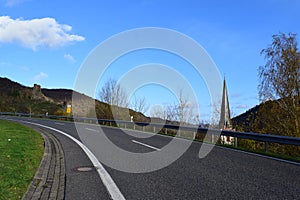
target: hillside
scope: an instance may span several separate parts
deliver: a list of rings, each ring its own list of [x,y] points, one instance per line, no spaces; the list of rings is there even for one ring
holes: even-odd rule
[[[25,90],[30,88],[28,87],[26,87],[16,82],[9,80],[11,79],[5,78],[1,78],[0,76],[0,92],[3,93],[7,92],[11,90]]]
[[[56,102],[62,102],[60,103],[67,102],[71,102],[72,100],[72,96],[73,90],[67,89],[41,89],[41,92],[46,96],[52,99]]]
[[[62,106],[56,103],[51,99],[42,94],[38,85],[34,85],[32,88],[24,86],[16,82],[14,82],[6,78],[0,78],[0,112],[14,112],[33,113],[40,114],[48,112],[49,113],[54,114],[56,110],[62,109]]]
[[[42,88],[36,84],[32,87],[28,87],[20,84],[16,82],[12,81],[7,78],[0,78],[0,112],[13,112],[28,113],[37,114],[62,115],[68,115],[66,112],[66,108],[67,104],[71,104],[72,100],[73,90],[67,89],[50,89]],[[91,108],[91,102],[95,103],[96,114],[98,118],[105,119],[113,119],[115,116],[112,115],[112,110],[111,106],[105,103],[99,101],[80,93],[75,92],[77,99],[76,103],[77,107],[76,113],[80,116],[85,117],[89,117],[89,111],[95,108]],[[121,108],[117,107],[116,109],[118,114],[117,118],[125,120],[130,120],[130,115],[133,116],[135,121],[147,122],[151,120],[141,113],[129,109],[129,114],[127,108]]]
[[[232,119],[233,124],[234,128],[238,131],[252,132],[285,136],[300,137],[299,131],[295,122],[300,120],[300,112],[292,112],[297,115],[291,115],[292,111],[285,112],[280,105],[282,100],[265,101],[259,105],[252,108],[246,112]],[[300,147],[293,146],[289,145],[281,145],[273,143],[269,143],[269,151],[271,152],[294,156],[300,156]],[[239,146],[249,149],[257,150],[261,150],[264,148],[264,144],[260,142],[242,139],[239,139],[238,142]]]
[[[232,121],[233,126],[235,129],[247,132],[254,132],[252,128],[251,127],[253,124],[260,108],[260,105],[256,105],[256,106],[246,111],[246,112],[239,115],[233,118]]]
[[[269,100],[258,105],[250,109],[244,113],[232,119],[233,126],[238,130],[249,132],[267,133],[279,135],[287,135],[296,137],[300,137],[298,134],[299,130],[296,130],[295,123],[294,125],[295,119],[299,121],[300,117],[300,113],[296,111],[292,113],[296,113],[296,116],[292,115],[291,112],[285,112],[279,104],[282,104],[282,100]]]

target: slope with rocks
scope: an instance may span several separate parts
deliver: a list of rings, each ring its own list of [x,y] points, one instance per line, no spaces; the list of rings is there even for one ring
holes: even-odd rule
[[[72,96],[74,92],[78,100],[76,103],[78,109],[76,113],[83,117],[89,117],[89,111],[96,110],[96,117],[103,119],[114,119],[111,106],[106,103],[101,102],[92,98],[69,89],[51,89],[41,88],[41,86],[36,84],[35,83],[33,87],[29,87],[22,85],[7,78],[0,78],[0,112],[13,112],[28,113],[37,114],[62,115],[68,115],[66,112],[66,108],[68,104],[72,104]],[[151,119],[140,113],[130,109],[124,108],[117,108],[120,115],[120,119],[126,120],[130,120],[130,116],[134,116],[135,121],[147,122]],[[91,108],[91,101],[95,102],[95,107]]]

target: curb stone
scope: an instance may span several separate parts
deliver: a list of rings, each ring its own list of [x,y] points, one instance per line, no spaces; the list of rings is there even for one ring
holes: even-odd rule
[[[43,130],[38,128],[33,128],[41,134],[44,140],[44,154],[42,160],[38,169],[27,191],[24,195],[22,199],[25,200],[33,200],[46,199],[57,200],[64,199],[65,187],[65,164],[64,153],[61,145],[59,141],[52,135]]]

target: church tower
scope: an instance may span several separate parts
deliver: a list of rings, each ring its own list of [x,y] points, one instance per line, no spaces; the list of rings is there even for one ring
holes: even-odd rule
[[[220,118],[219,125],[219,129],[231,129],[232,125],[231,127],[230,110],[229,105],[228,94],[226,85],[226,81],[224,77],[223,88],[222,98],[221,107]]]

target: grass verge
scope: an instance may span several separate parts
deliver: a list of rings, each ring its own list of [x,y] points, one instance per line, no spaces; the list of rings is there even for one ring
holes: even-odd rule
[[[38,168],[42,158],[44,151],[44,142],[42,136],[38,133],[31,129],[25,126],[15,123],[7,121],[0,120],[0,199],[21,199],[26,191],[34,176]]]
[[[241,147],[235,147],[231,145],[221,144],[217,144],[218,146],[227,147],[225,148],[235,149],[247,152],[258,154],[271,157],[277,158],[289,161],[291,161],[295,162],[300,163],[300,157],[286,155],[274,153],[273,152],[269,152],[254,150],[249,149]]]

